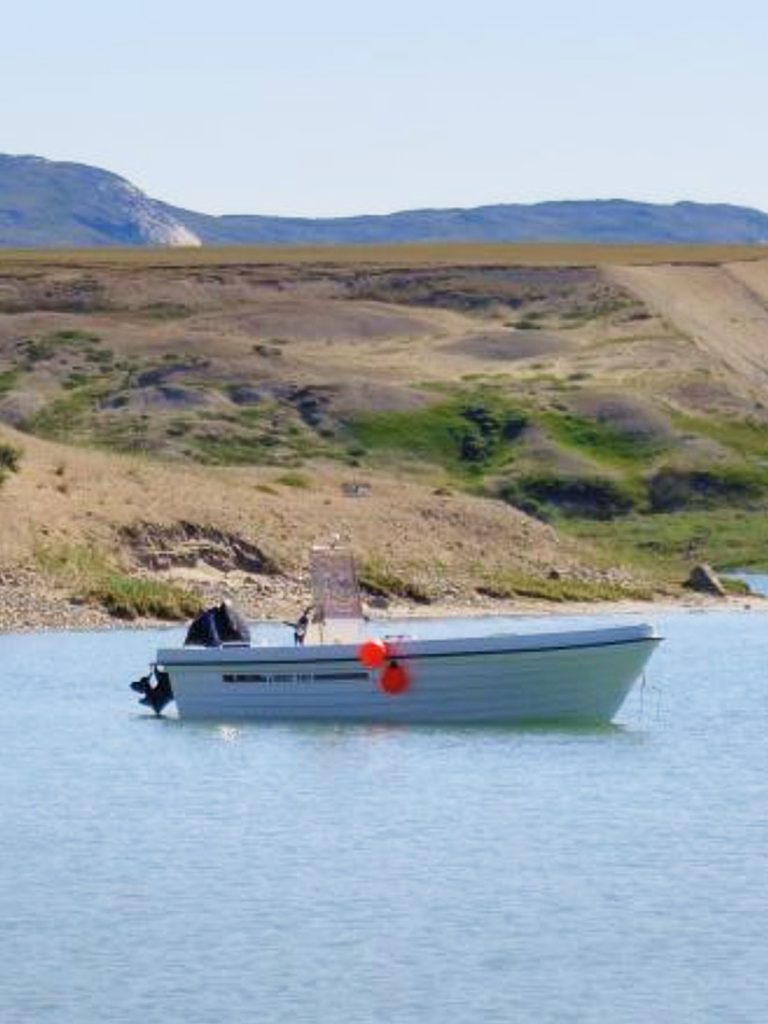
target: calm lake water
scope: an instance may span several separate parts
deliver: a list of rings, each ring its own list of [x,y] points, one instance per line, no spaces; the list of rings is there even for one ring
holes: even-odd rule
[[[645,685],[629,699],[616,726],[591,730],[193,725],[146,716],[126,684],[144,669],[155,646],[181,634],[133,632],[1,636],[0,739],[0,1018],[12,1024],[310,1023],[483,1024],[490,1022],[701,1022],[762,1024],[768,1017],[766,886],[768,878],[768,614],[748,611],[658,616],[667,639],[652,660]],[[473,632],[494,632],[510,620],[477,620]],[[419,632],[436,636],[446,625],[425,622]]]

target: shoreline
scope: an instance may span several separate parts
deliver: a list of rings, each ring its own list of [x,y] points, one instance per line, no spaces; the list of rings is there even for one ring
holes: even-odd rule
[[[722,597],[692,593],[650,601],[628,600],[597,602],[555,602],[528,598],[496,600],[481,596],[438,601],[428,604],[393,600],[382,605],[372,603],[365,606],[366,615],[373,621],[503,617],[561,617],[630,615],[650,618],[667,612],[744,611],[768,611],[768,598],[757,595],[733,595]],[[0,571],[0,634],[51,632],[132,630],[182,627],[188,620],[173,621],[147,618],[127,619],[114,617],[102,608],[72,599],[66,592],[55,589],[30,570]],[[214,604],[226,597],[232,599],[250,622],[259,623],[292,621],[308,600],[303,589],[288,579],[273,592],[266,592],[260,588],[232,591],[225,588],[202,595],[203,604]]]

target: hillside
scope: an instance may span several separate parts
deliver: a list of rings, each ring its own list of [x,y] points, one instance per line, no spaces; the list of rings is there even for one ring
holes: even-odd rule
[[[0,247],[29,247],[33,248],[110,246],[192,246],[200,244],[194,234],[182,223],[124,179],[110,172],[81,164],[49,161],[33,156],[10,156],[0,154]]]
[[[369,596],[460,603],[535,596],[556,599],[612,598],[675,592],[694,560],[726,565],[765,564],[768,536],[768,262],[759,251],[704,250],[669,264],[669,250],[621,252],[622,263],[599,262],[592,250],[549,249],[542,264],[535,249],[440,250],[367,251],[364,263],[345,250],[282,254],[278,263],[246,250],[207,264],[205,254],[8,256],[0,262],[0,419],[7,463],[0,495],[0,566],[8,573],[28,572],[107,605],[114,580],[157,578],[210,592],[229,588],[245,596],[254,610],[301,604],[308,546],[337,533],[348,538],[362,563]]]
[[[410,210],[389,214],[330,218],[310,218],[245,215],[211,216],[151,199],[127,181],[106,170],[77,163],[49,161],[40,157],[0,155],[0,248],[104,247],[113,246],[341,245],[466,242],[574,242],[608,244],[764,244],[768,239],[768,216],[761,211],[732,205],[683,202],[665,206],[619,199],[547,202],[534,204],[498,204],[474,208]]]

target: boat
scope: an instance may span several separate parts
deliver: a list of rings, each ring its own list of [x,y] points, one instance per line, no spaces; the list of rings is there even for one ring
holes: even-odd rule
[[[141,701],[159,714],[174,699],[181,719],[459,724],[480,723],[607,723],[613,719],[661,639],[652,624],[641,624],[439,639],[374,634],[363,616],[351,556],[341,550],[315,550],[312,570],[315,598],[311,622],[298,625],[293,642],[258,647],[239,635],[207,647],[197,644],[158,650],[151,674],[131,686],[145,695]]]

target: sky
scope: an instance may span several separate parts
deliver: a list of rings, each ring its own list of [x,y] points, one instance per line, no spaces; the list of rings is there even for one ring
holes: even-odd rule
[[[597,0],[473,0],[392,0],[377,4],[341,1],[167,0],[115,4],[104,0],[38,0],[3,9],[0,69],[0,151],[94,164],[117,172],[156,198],[202,212],[326,216],[574,198],[627,198],[659,202],[728,202],[768,209],[768,131],[766,127],[768,4],[741,0],[714,4],[704,0]]]

